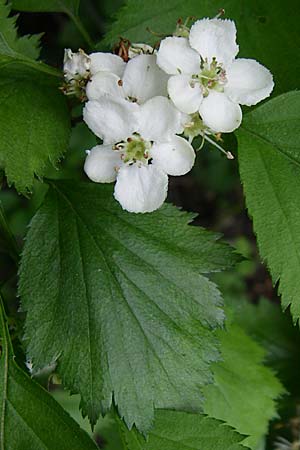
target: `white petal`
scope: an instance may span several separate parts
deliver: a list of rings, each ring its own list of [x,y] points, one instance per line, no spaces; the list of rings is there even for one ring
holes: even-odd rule
[[[143,166],[139,167],[136,163],[130,166],[123,166],[120,170],[117,176],[117,181],[115,187],[114,195],[117,201],[121,204],[122,208],[130,212],[139,213],[151,212],[159,208],[163,203],[167,195],[168,185],[168,175],[161,170],[153,165]]]
[[[168,77],[156,64],[156,55],[145,55],[143,54],[135,57],[127,63],[124,73],[123,80],[123,88],[126,95],[136,99],[139,103],[143,103],[150,98],[161,95],[163,96],[167,96],[167,83]]]
[[[176,176],[183,175],[189,172],[192,168],[194,164],[195,160],[195,153],[193,148],[189,142],[185,139],[178,136],[174,136],[171,140],[167,142],[155,143],[151,150],[151,155],[153,159],[153,164],[158,166],[169,175]]]
[[[242,112],[240,106],[236,103],[232,102],[224,93],[220,93],[212,91],[210,91],[208,97],[204,98],[200,106],[199,111],[205,125],[209,127],[212,131],[217,132],[231,132],[240,126],[242,118]]]
[[[228,81],[225,87],[225,92],[233,101],[243,105],[251,106],[256,104],[260,101],[269,96],[273,89],[274,85],[272,74],[268,69],[253,59],[242,59],[236,59],[226,70],[226,77]]]
[[[79,79],[87,76],[89,71],[91,62],[89,56],[85,54],[82,50],[74,53],[71,49],[65,49],[64,58],[64,76],[67,81],[74,79]]]
[[[91,62],[91,66],[90,70],[92,75],[100,71],[106,71],[111,72],[115,74],[120,77],[122,77],[126,64],[121,57],[117,55],[109,53],[97,52],[89,55]]]
[[[135,104],[126,101],[121,99],[119,100],[106,97],[102,97],[99,101],[93,100],[87,102],[83,110],[83,118],[86,123],[93,132],[104,141],[104,144],[113,144],[127,139],[133,132],[137,131],[137,123],[135,118],[135,114],[139,107]]]
[[[165,97],[158,96],[148,100],[145,104],[141,105],[137,115],[139,125],[138,127],[138,131],[144,139],[154,141],[168,140],[172,136],[177,133],[182,133],[182,115],[173,105],[171,101]]]
[[[187,38],[179,37],[168,37],[161,41],[159,49],[157,53],[157,63],[161,69],[165,71],[166,73],[175,75],[180,73],[187,74],[195,74],[199,73],[200,69],[200,58],[196,51],[190,47],[189,42]]]
[[[194,84],[193,83],[189,75],[174,75],[176,76],[171,76],[168,82],[168,92],[171,99],[177,108],[181,111],[188,114],[196,112],[199,108],[203,97],[201,88],[198,82]]]
[[[110,95],[117,98],[125,98],[120,78],[116,75],[110,72],[99,72],[92,76],[92,79],[88,83],[86,87],[86,94],[89,100],[98,100],[104,95]]]
[[[209,63],[214,56],[218,62],[224,64],[225,66],[233,61],[238,52],[239,48],[236,42],[236,29],[235,24],[233,21],[226,19],[225,20],[219,19],[209,19],[205,19],[199,20],[191,27],[189,39],[190,45],[199,52],[203,59],[207,58]]]
[[[121,166],[122,162],[120,158],[120,154],[116,151],[112,150],[112,146],[101,145],[97,145],[90,150],[86,158],[84,166],[84,170],[86,174],[92,181],[102,183],[109,183],[115,181],[117,174],[117,169]]]

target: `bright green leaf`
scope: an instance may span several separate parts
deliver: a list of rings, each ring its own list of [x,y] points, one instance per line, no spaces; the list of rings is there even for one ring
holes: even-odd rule
[[[215,384],[203,387],[203,391],[206,398],[204,405],[204,411],[210,416],[224,421],[241,433],[250,436],[242,443],[255,450],[261,439],[267,432],[269,421],[276,416],[275,399],[284,393],[284,389],[271,370],[262,364],[265,354],[264,349],[251,339],[238,325],[227,325],[227,330],[219,330],[218,335],[221,342],[221,350],[223,361],[214,364],[213,369]]]
[[[34,450],[96,450],[97,447],[88,436],[43,388],[25,374],[16,364],[4,314],[2,302],[0,308],[0,334],[1,346],[0,369],[0,449],[14,450],[27,449]]]
[[[100,411],[108,411],[112,402],[112,395],[121,415],[130,427],[134,422],[139,430],[146,431],[151,427],[155,407],[171,407],[176,409],[201,410],[200,386],[211,381],[210,362],[218,358],[216,340],[211,330],[223,323],[222,303],[217,287],[203,275],[231,266],[237,259],[227,245],[216,241],[217,235],[187,224],[193,217],[167,204],[154,214],[137,215],[124,212],[113,199],[111,186],[82,183],[57,182],[51,188],[45,203],[33,219],[24,250],[20,273],[20,292],[23,308],[27,311],[26,334],[28,352],[37,368],[58,359],[58,370],[66,386],[81,394],[83,413],[88,413],[92,422],[96,421]]]
[[[279,282],[278,290],[282,297],[283,309],[291,304],[291,312],[295,319],[300,318],[300,199],[300,96],[300,92],[292,92],[278,97],[251,112],[245,116],[242,126],[238,132],[240,172],[250,216],[252,216],[261,256],[266,262],[270,270],[274,284]]]
[[[150,432],[147,441],[134,430],[129,431],[123,424],[120,424],[124,450],[156,450],[160,449],[167,450],[244,450],[248,447],[239,444],[245,438],[218,420],[212,419],[199,414],[162,410],[155,411],[155,419],[153,428]],[[107,450],[118,450],[108,446]]]
[[[185,19],[190,16],[195,16],[199,18],[215,16],[221,8],[225,8],[226,17],[236,21],[238,33],[238,42],[240,46],[239,57],[254,58],[268,67],[275,76],[276,89],[278,93],[297,88],[299,84],[300,60],[294,50],[300,47],[300,34],[297,29],[300,19],[300,10],[298,0],[273,0],[271,5],[264,0],[165,0],[153,0],[149,2],[141,0],[127,0],[126,4],[118,13],[115,21],[108,32],[104,41],[105,45],[111,48],[119,40],[120,36],[127,38],[134,42],[147,42],[156,43],[160,39],[155,33],[151,34],[146,28],[163,35],[172,33],[179,18]]]
[[[34,176],[43,176],[46,164],[50,161],[54,165],[67,149],[70,130],[70,123],[69,114],[64,96],[59,91],[57,85],[46,85],[43,80],[50,77],[37,78],[27,74],[20,68],[13,77],[8,68],[1,71],[0,80],[0,121],[2,125],[0,129],[0,167],[4,168],[9,183],[14,185],[18,191],[24,193],[32,188]]]
[[[12,0],[13,8],[21,11],[44,12],[62,12],[71,13],[76,15],[78,12],[80,0],[20,0]]]

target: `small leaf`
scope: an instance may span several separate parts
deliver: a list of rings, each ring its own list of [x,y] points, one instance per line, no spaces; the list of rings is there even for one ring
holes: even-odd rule
[[[155,407],[160,407],[199,411],[201,407],[200,386],[211,381],[209,364],[218,358],[217,342],[211,330],[223,323],[222,303],[217,287],[203,275],[232,266],[238,260],[228,246],[216,241],[217,236],[200,228],[188,226],[192,216],[168,205],[153,214],[137,215],[124,212],[113,199],[111,186],[83,183],[56,182],[50,190],[45,203],[33,219],[24,250],[20,274],[20,292],[23,308],[27,311],[26,334],[28,352],[36,367],[41,367],[54,360],[58,360],[58,370],[65,384],[73,391],[81,392],[83,413],[88,414],[93,424],[100,413],[109,410],[113,397],[121,415],[130,428],[134,424],[145,433],[151,426]]]
[[[14,9],[22,11],[43,12],[62,12],[71,13],[77,15],[79,7],[80,1],[81,0],[23,0],[12,0],[12,4]]]
[[[276,416],[275,399],[286,391],[269,368],[263,366],[262,362],[265,356],[265,352],[263,348],[246,335],[240,327],[234,324],[227,325],[227,331],[223,330],[217,331],[221,344],[221,350],[223,361],[213,364],[213,369],[215,384],[203,387],[203,391],[206,399],[204,405],[204,412],[210,416],[224,421],[241,433],[250,436],[242,443],[255,450],[263,436],[267,433],[269,421]]]
[[[39,56],[40,35],[17,37],[16,22],[17,16],[8,17],[11,9],[9,4],[6,4],[6,0],[0,0],[0,31],[1,29],[0,38],[0,62],[2,62],[6,57],[21,58],[27,57],[33,59],[37,59]]]
[[[69,114],[64,96],[60,93],[56,84],[45,84],[44,79],[50,78],[46,75],[39,77],[34,77],[32,73],[28,74],[20,68],[14,75],[10,72],[12,68],[3,68],[0,74],[0,121],[2,125],[0,129],[0,166],[4,168],[9,184],[14,184],[18,192],[25,193],[32,188],[34,176],[43,176],[46,164],[50,161],[54,165],[67,149],[70,130],[70,123]]]
[[[123,450],[156,450],[160,449],[167,450],[244,450],[248,448],[240,444],[245,438],[220,421],[199,414],[162,410],[155,411],[155,419],[153,428],[150,432],[147,441],[134,430],[129,431],[123,424],[119,424],[123,438]],[[116,450],[118,449],[108,446],[107,450]]]
[[[221,7],[225,9],[225,18],[230,18],[236,22],[238,43],[240,47],[240,51],[238,57],[253,58],[267,66],[275,76],[275,91],[279,93],[298,88],[299,84],[300,59],[295,56],[300,44],[300,34],[297,29],[300,19],[300,10],[298,0],[273,0],[271,5],[264,0],[254,0],[250,2],[238,0],[164,0],[152,0],[148,2],[141,0],[127,0],[125,6],[119,10],[113,23],[101,45],[111,48],[119,40],[121,36],[135,42],[144,42],[157,43],[161,38],[157,34],[165,35],[174,33],[177,21],[180,17],[184,20],[189,17],[196,17],[200,19],[206,17],[212,18],[218,14]],[[292,45],[287,45],[288,41]]]
[[[1,345],[0,368],[0,448],[10,450],[28,449],[33,450],[96,450],[97,446],[78,425],[43,388],[25,374],[16,364],[4,314],[3,306],[1,301],[0,308],[0,331]]]
[[[240,172],[246,198],[246,203],[250,214],[253,218],[254,229],[257,235],[260,253],[270,269],[274,284],[279,282],[278,290],[282,297],[282,304],[284,309],[291,305],[291,311],[295,320],[300,317],[300,210],[300,107],[300,92],[291,92],[278,97],[247,114],[244,119],[242,126],[238,132]]]

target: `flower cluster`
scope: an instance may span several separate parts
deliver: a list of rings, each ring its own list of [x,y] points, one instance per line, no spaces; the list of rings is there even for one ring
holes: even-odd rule
[[[167,196],[168,184],[168,175],[177,176],[186,174],[194,166],[195,152],[191,144],[195,136],[199,136],[213,143],[231,158],[231,153],[223,150],[210,136],[234,131],[241,124],[242,112],[240,105],[254,105],[270,95],[274,85],[271,73],[254,59],[235,58],[239,50],[236,40],[236,28],[233,21],[216,18],[197,20],[189,30],[186,26],[177,27],[175,34],[162,40],[157,51],[146,44],[136,44],[128,47],[125,59],[115,54],[97,52],[87,55],[81,50],[75,54],[69,49],[65,50],[64,71],[65,81],[64,88],[65,94],[74,94],[86,102],[83,111],[84,121],[97,137],[102,140],[102,144],[88,150],[84,168],[86,174],[93,182],[108,183],[116,181],[114,195],[124,209],[131,212],[150,212],[160,207]]]

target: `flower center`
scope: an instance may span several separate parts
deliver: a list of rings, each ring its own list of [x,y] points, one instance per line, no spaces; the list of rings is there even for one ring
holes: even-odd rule
[[[203,94],[205,97],[209,95],[209,90],[212,89],[218,92],[224,92],[224,86],[227,82],[226,73],[221,64],[217,63],[216,58],[213,58],[211,63],[208,63],[207,59],[201,62],[201,71],[197,74],[192,76],[192,82],[198,82],[202,85]]]
[[[121,155],[120,155],[123,162],[130,165],[138,162],[147,165],[149,161],[150,157],[149,155],[149,151],[152,145],[150,141],[145,141],[140,135],[136,134],[128,138],[127,141],[123,141],[115,145],[114,148],[115,150],[119,150]]]

